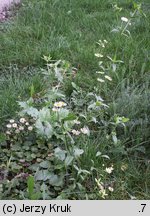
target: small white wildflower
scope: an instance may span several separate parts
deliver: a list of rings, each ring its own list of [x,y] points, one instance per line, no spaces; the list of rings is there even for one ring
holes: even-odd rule
[[[103,190],[101,190],[100,193],[103,199],[107,198],[105,197],[109,195],[107,194],[105,189]]]
[[[21,131],[25,130],[24,129],[24,127],[20,126],[18,129]]]
[[[110,167],[107,168],[107,166],[105,170],[108,174],[111,174],[114,169],[112,166]]]
[[[102,58],[103,56],[103,55],[99,53],[95,53],[95,56],[99,58]]]
[[[8,135],[11,135],[11,132],[10,131],[6,131],[7,136]]]
[[[89,135],[90,132],[88,128],[86,127],[84,127],[80,129],[83,134],[85,134]]]
[[[72,135],[76,135],[76,136],[80,135],[80,131],[72,129],[74,130],[70,131],[74,134]]]
[[[100,71],[96,71],[96,73],[100,74],[104,74],[106,72]]]
[[[106,43],[108,43],[108,41],[106,40],[103,41]]]
[[[111,192],[115,191],[114,190],[114,188],[110,187],[108,187],[108,190]]]
[[[102,82],[102,83],[106,81],[102,80],[104,79],[98,78],[97,77],[97,81]]]
[[[24,163],[25,161],[25,159],[20,159],[19,162]]]
[[[29,131],[32,131],[33,129],[32,125],[31,127],[30,125],[28,128]]]
[[[25,123],[26,121],[26,119],[24,118],[20,118],[19,122],[20,120],[20,123]]]
[[[7,128],[11,128],[13,126],[11,124],[7,124],[6,126]]]
[[[76,120],[74,120],[74,123],[78,125],[81,123],[80,121]]]
[[[53,106],[52,111],[56,112],[59,111],[59,108],[54,107]]]
[[[29,123],[27,122],[24,124],[27,126],[29,126]]]
[[[13,128],[17,128],[17,124],[15,123],[13,123],[12,126]]]
[[[12,119],[8,121],[11,123],[14,123],[15,121],[16,120]]]
[[[112,78],[110,76],[106,75],[105,74],[105,78],[110,81],[112,81]]]
[[[54,105],[54,107],[60,108],[68,105],[64,102],[62,101],[58,101],[60,102],[55,102]]]
[[[128,18],[124,17],[121,17],[121,20],[124,22],[128,22],[129,21]]]
[[[124,171],[126,171],[128,169],[128,165],[126,164],[122,164],[121,166],[121,170]]]
[[[19,134],[17,133],[20,133],[20,130],[18,129],[16,129],[15,132],[15,133]]]

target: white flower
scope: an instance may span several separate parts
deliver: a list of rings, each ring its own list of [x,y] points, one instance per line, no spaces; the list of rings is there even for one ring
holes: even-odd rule
[[[128,22],[129,21],[128,18],[124,17],[121,17],[121,20],[124,22]]]
[[[74,134],[72,135],[78,135],[76,136],[80,135],[80,131],[72,129],[74,130],[70,131]]]
[[[102,80],[104,79],[98,78],[97,77],[97,81],[102,82],[102,83],[106,81]]]
[[[30,125],[28,128],[29,131],[32,131],[33,129],[32,125],[31,127]]]
[[[95,56],[99,58],[102,58],[103,56],[103,55],[99,53],[95,53]]]
[[[74,120],[74,123],[78,125],[81,123],[80,121],[76,120]]]
[[[25,123],[26,121],[26,119],[24,118],[20,118],[19,122],[20,120],[20,123]]]
[[[20,133],[20,130],[18,129],[16,129],[15,132],[15,133],[19,134],[17,133]]]
[[[7,128],[11,128],[13,126],[11,124],[7,124],[6,126]]]
[[[24,124],[27,126],[30,124],[27,122]]]
[[[11,135],[11,132],[10,131],[6,131],[7,136],[8,135]]]
[[[54,105],[54,107],[60,108],[66,106],[67,104],[62,101],[58,101],[60,102],[55,102]]]
[[[111,167],[106,168],[108,167],[106,167],[105,171],[109,174],[111,174],[114,169],[112,165]]]
[[[24,127],[20,126],[19,129],[21,131],[25,130],[24,129]]]
[[[11,123],[14,123],[16,121],[12,119],[8,121]]]
[[[108,187],[108,190],[111,192],[115,191],[114,190],[114,188],[110,187]]]
[[[15,123],[13,123],[12,126],[13,128],[17,128],[17,124]]]
[[[112,78],[110,76],[106,75],[105,74],[105,78],[110,81],[112,81]]]
[[[86,127],[80,129],[83,134],[85,134],[89,135],[90,132],[88,128]]]
[[[59,108],[54,107],[53,106],[52,111],[56,112],[59,111]]]
[[[108,41],[106,40],[103,41],[106,43],[108,43]]]

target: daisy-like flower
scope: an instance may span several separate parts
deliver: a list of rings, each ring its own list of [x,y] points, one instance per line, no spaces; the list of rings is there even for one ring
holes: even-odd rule
[[[114,190],[114,188],[110,187],[108,187],[108,190],[111,192],[115,191]]]
[[[77,136],[80,135],[80,131],[72,129],[74,130],[70,131],[72,132],[72,134]]]
[[[17,124],[15,123],[13,123],[12,126],[13,128],[17,128]]]
[[[111,167],[106,167],[105,171],[109,174],[111,174],[114,169],[112,165]]]
[[[7,128],[11,128],[13,126],[11,124],[7,124],[6,126]]]
[[[121,20],[124,22],[128,22],[129,21],[128,18],[124,17],[121,17]]]
[[[55,102],[54,105],[54,107],[59,108],[63,107],[67,105],[65,102],[61,101],[57,102]]]
[[[29,123],[27,122],[24,124],[27,126],[29,126]]]
[[[103,55],[99,53],[95,53],[95,56],[99,58],[102,58],[103,56]]]
[[[89,129],[86,127],[84,127],[80,129],[83,134],[89,135]]]
[[[25,123],[26,121],[26,119],[24,118],[20,118],[19,122],[20,120],[20,123]]]
[[[33,129],[32,125],[31,127],[30,125],[28,128],[29,131],[32,131]]]
[[[11,123],[14,123],[15,121],[16,120],[12,119],[8,121]]]
[[[105,74],[105,78],[110,81],[112,81],[112,78],[110,76],[106,75]]]

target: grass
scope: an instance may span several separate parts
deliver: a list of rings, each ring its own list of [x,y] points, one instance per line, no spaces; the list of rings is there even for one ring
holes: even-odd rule
[[[113,74],[113,82],[109,85],[105,85],[100,90],[100,94],[105,98],[109,105],[108,116],[112,116],[115,114],[128,117],[130,121],[127,125],[127,129],[126,134],[119,132],[119,137],[122,141],[122,145],[130,151],[128,157],[119,156],[115,151],[113,154],[113,159],[116,164],[116,169],[117,189],[110,199],[130,199],[130,195],[135,196],[140,199],[150,199],[150,188],[149,184],[150,178],[149,165],[148,165],[150,149],[149,147],[150,141],[149,130],[150,132],[150,90],[149,86],[150,80],[149,69],[149,62],[150,58],[148,50],[150,46],[149,33],[150,25],[149,0],[142,1],[142,8],[147,17],[143,17],[135,19],[135,23],[131,29],[131,39],[117,35],[110,32],[119,23],[122,16],[129,17],[129,13],[133,11],[133,7],[132,0],[127,0],[115,1],[122,10],[120,13],[113,10],[112,5],[113,1],[109,0],[92,0],[94,1],[86,0],[65,0],[61,1],[53,0],[51,2],[47,0],[24,0],[22,6],[18,11],[16,16],[13,20],[0,24],[1,35],[0,41],[0,122],[2,123],[16,114],[18,107],[16,101],[20,99],[25,98],[29,95],[31,85],[34,84],[37,93],[44,88],[40,73],[40,68],[46,66],[41,56],[50,54],[53,59],[64,59],[69,61],[72,65],[78,69],[77,75],[75,79],[76,83],[88,91],[95,86],[96,78],[95,72],[98,68],[97,60],[93,55],[100,50],[96,43],[100,39],[105,39],[109,41],[110,45],[106,51],[112,57],[116,54],[118,59],[124,61],[123,66],[119,67],[117,76]],[[93,147],[106,150],[110,143],[100,134],[93,140],[89,140],[83,147],[86,153],[81,164],[88,169],[91,159],[99,167]],[[128,165],[129,169],[125,172],[120,173],[119,167],[122,161]],[[66,93],[70,94],[69,83],[66,87]],[[100,143],[104,143],[100,148]]]

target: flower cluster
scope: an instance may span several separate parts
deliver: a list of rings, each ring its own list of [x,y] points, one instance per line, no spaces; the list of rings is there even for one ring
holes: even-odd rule
[[[15,121],[14,119],[10,119],[8,124],[6,126],[7,130],[6,131],[6,135],[12,135],[14,133],[18,134],[23,131],[31,131],[33,130],[33,126],[29,124],[29,122],[24,118],[20,118],[19,121]]]
[[[100,75],[104,77],[100,78],[97,78],[98,81],[102,83],[104,83],[106,79],[107,80],[112,81],[112,78],[106,74],[106,72],[105,68],[107,68],[102,64],[104,64],[103,57],[104,59],[104,55],[101,53],[95,53],[95,55],[97,58],[101,58],[101,61],[99,61],[99,66],[101,70],[102,71],[98,71],[95,73],[102,74]],[[106,44],[109,42],[105,40],[101,41],[103,40],[99,40],[99,42],[97,42],[100,47],[104,49],[106,45]],[[108,59],[108,56],[107,57]]]
[[[79,130],[76,130],[74,129],[71,131],[73,135],[76,135],[77,136],[81,134],[81,133],[85,135],[89,135],[90,133],[90,131],[88,127],[84,127]]]
[[[95,179],[95,181],[98,187],[100,196],[104,199],[108,196],[106,189],[107,191],[107,189],[111,192],[115,191],[113,190],[115,189],[111,186],[106,186],[102,181],[101,183],[101,179]]]
[[[114,169],[112,164],[112,166],[110,167],[106,167],[105,171],[109,174],[111,174]]]
[[[59,111],[60,109],[61,108],[67,106],[67,104],[65,102],[61,101],[57,102],[55,102],[54,105],[55,106],[51,109],[54,111]]]

